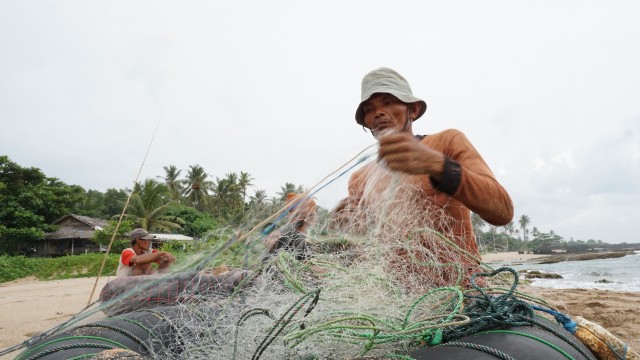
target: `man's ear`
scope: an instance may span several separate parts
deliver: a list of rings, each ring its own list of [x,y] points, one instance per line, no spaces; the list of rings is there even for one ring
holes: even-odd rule
[[[411,106],[410,117],[412,121],[416,119],[421,110],[422,106],[423,105],[419,102],[413,102],[415,103],[411,103]]]

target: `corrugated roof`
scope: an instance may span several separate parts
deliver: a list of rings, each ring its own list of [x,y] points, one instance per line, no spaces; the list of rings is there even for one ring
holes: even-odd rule
[[[194,240],[193,238],[185,235],[177,234],[167,234],[151,233],[149,234],[154,235],[156,236],[156,240],[164,241],[173,240],[186,241],[190,241]]]

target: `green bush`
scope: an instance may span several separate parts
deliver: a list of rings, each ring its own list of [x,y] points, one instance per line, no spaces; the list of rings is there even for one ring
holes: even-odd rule
[[[27,258],[23,256],[0,256],[0,283],[14,280],[33,275],[37,272],[38,265],[34,258]]]
[[[28,258],[21,256],[0,256],[0,282],[6,282],[30,276],[34,276],[40,280],[49,280],[88,277],[96,277],[104,258],[104,254],[92,254],[72,255],[55,258]],[[118,265],[119,254],[110,254],[107,259],[101,276],[114,276]]]

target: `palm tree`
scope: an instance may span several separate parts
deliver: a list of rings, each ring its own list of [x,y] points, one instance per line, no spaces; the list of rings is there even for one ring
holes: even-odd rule
[[[164,166],[165,176],[160,178],[164,180],[164,184],[166,185],[170,192],[172,200],[179,201],[181,197],[183,190],[182,181],[178,179],[182,170],[179,170],[174,164],[169,166]]]
[[[237,186],[238,180],[238,175],[235,173],[228,173],[224,176],[226,176],[226,180],[228,181],[230,185],[234,187]]]
[[[267,198],[266,190],[260,189],[256,190],[255,189],[254,195],[250,197],[250,203],[257,205],[263,204]]]
[[[537,227],[533,227],[532,232],[532,236],[533,234],[534,238],[541,234],[541,233]]]
[[[212,190],[212,195],[213,205],[215,208],[218,217],[224,215],[228,215],[230,207],[231,199],[231,195],[233,191],[233,184],[231,184],[228,178],[222,179],[216,178]]]
[[[515,233],[516,233],[515,225],[514,225],[513,221],[511,221],[502,227],[503,231],[503,233],[509,236],[511,236]]]
[[[249,187],[253,185],[251,181],[254,180],[249,173],[240,171],[240,178],[239,176],[238,183],[239,189],[242,195],[243,201],[244,202],[246,202],[246,192],[248,188]]]
[[[207,180],[208,175],[202,166],[198,165],[190,165],[187,174],[186,179],[181,182],[186,185],[183,191],[183,193],[191,203],[197,210],[202,211],[208,199],[209,195],[208,191],[212,188],[213,183]]]
[[[147,179],[141,184],[136,182],[126,213],[127,219],[133,220],[137,226],[141,227],[150,231],[158,231],[169,232],[175,229],[181,229],[181,225],[173,221],[165,214],[174,202],[170,198],[169,190],[164,184],[152,179]]]
[[[258,221],[259,219],[263,219],[268,216],[272,214],[277,209],[271,209],[275,206],[270,203],[267,195],[266,190],[260,189],[254,191],[254,195],[250,196],[250,203],[245,205],[247,211],[243,214],[248,215],[248,220]]]
[[[523,242],[527,243],[527,226],[528,226],[530,222],[530,218],[526,215],[522,215],[519,220],[519,224],[522,230],[523,240]]]

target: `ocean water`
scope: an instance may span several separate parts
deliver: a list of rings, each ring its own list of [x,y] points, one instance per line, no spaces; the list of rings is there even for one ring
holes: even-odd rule
[[[640,251],[636,251],[635,254],[613,259],[602,259],[583,261],[568,261],[552,264],[527,264],[510,266],[517,270],[525,269],[558,274],[562,276],[562,279],[532,279],[532,285],[547,288],[580,288],[610,290],[632,292],[640,292]],[[596,281],[605,279],[611,283],[599,283]],[[492,267],[497,268],[495,263]]]

